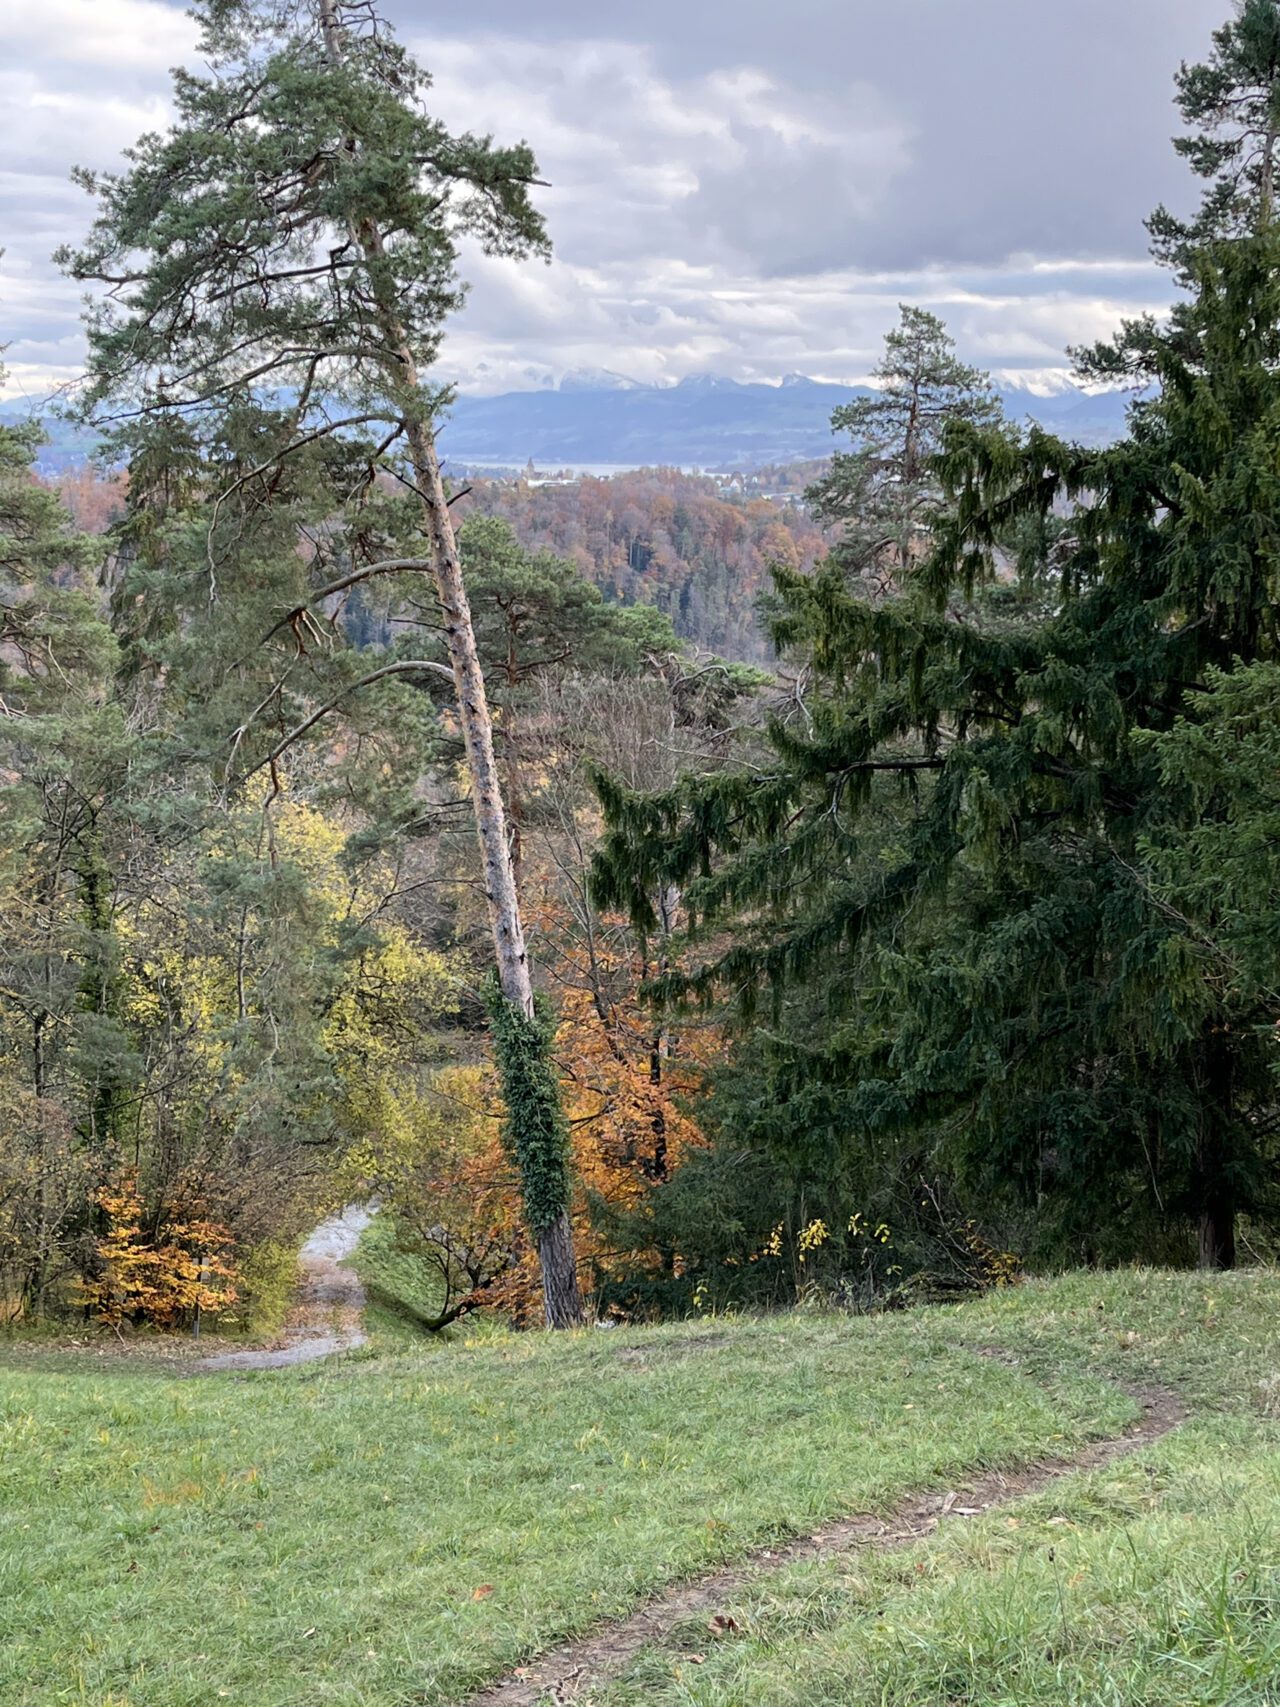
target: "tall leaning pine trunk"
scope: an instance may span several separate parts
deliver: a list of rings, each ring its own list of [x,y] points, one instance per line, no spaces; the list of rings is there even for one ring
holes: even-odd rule
[[[510,1007],[520,1033],[532,1040],[539,1036],[532,981],[521,919],[517,886],[495,756],[492,720],[477,650],[460,555],[437,456],[431,415],[423,400],[415,357],[398,314],[383,261],[383,236],[373,221],[357,221],[351,231],[368,264],[388,366],[388,381],[403,417],[443,620],[470,780],[501,999]],[[568,1208],[567,1158],[557,1136],[562,1126],[557,1109],[543,1110],[542,1128],[529,1144],[522,1143],[520,1121],[529,1118],[529,1106],[557,1093],[548,1075],[531,1088],[510,1082],[512,1051],[499,1049],[499,1060],[530,1226],[538,1251],[547,1324],[554,1329],[582,1325],[583,1313]],[[344,44],[333,0],[319,0],[326,50],[333,63],[340,62]]]

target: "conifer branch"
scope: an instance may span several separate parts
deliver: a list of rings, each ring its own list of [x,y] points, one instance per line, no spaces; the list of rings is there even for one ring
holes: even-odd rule
[[[381,667],[350,683],[337,695],[316,710],[281,739],[263,759],[235,779],[236,786],[240,786],[265,768],[274,766],[287,750],[328,715],[339,708],[351,695],[386,678],[405,674],[426,672],[441,675],[453,683],[453,673],[448,667],[434,660],[401,660]]]
[[[388,558],[351,572],[313,591],[307,599],[290,608],[262,637],[262,645],[272,639],[281,629],[290,625],[316,605],[331,597],[378,576],[414,572],[430,572],[433,566],[430,558]]]

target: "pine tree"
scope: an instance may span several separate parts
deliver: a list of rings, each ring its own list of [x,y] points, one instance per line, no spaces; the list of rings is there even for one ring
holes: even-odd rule
[[[876,391],[835,411],[832,430],[850,434],[854,449],[836,454],[829,472],[806,493],[822,519],[841,526],[840,538],[833,554],[850,579],[882,590],[927,550],[931,520],[943,495],[934,466],[946,425],[957,420],[987,425],[999,419],[1000,407],[986,374],[961,362],[941,320],[921,308],[901,305],[900,324],[887,335],[884,354],[873,370]]]
[[[457,246],[465,233],[499,255],[545,254],[546,234],[528,195],[537,173],[530,150],[448,132],[422,105],[429,81],[363,0],[209,0],[197,9],[207,74],[175,73],[176,126],[140,139],[123,175],[82,179],[100,204],[87,244],[62,258],[74,277],[106,288],[90,320],[90,377],[85,409],[135,412],[143,425],[120,436],[160,490],[182,475],[177,451],[190,450],[197,469],[222,446],[229,479],[200,489],[209,542],[203,585],[211,606],[224,600],[218,570],[250,555],[223,523],[273,505],[296,479],[291,464],[359,462],[352,448],[363,439],[363,471],[348,489],[356,506],[388,469],[416,504],[419,542],[380,557],[349,517],[336,575],[313,578],[299,599],[277,605],[269,633],[296,643],[269,692],[234,720],[236,764],[248,734],[324,646],[314,616],[329,601],[376,578],[425,575],[433,581],[450,662],[398,657],[344,683],[278,739],[258,762],[274,768],[291,742],[366,688],[447,669],[466,750],[502,999],[513,1006],[513,1023],[539,1036],[486,692],[433,430],[441,401],[423,379],[439,348],[444,321],[461,299]],[[543,1134],[557,1129],[554,1109],[534,1121],[527,1158],[519,1125],[516,1148],[538,1177],[528,1199],[543,1266],[548,1321],[562,1327],[582,1318],[568,1221],[566,1158]],[[507,1087],[513,1109],[529,1107],[544,1078]],[[314,509],[312,543],[321,567],[333,555]],[[157,572],[164,579],[169,540],[161,538]]]
[[[678,650],[670,622],[652,607],[612,605],[568,560],[522,547],[508,524],[492,516],[474,515],[460,530],[477,650],[495,717],[495,736],[514,865],[519,873],[527,814],[535,805],[537,782],[529,767],[537,739],[529,728],[536,684],[573,675],[635,674],[651,656],[666,656]]]
[[[1174,140],[1174,147],[1206,185],[1197,214],[1184,221],[1161,204],[1146,221],[1154,258],[1173,271],[1181,287],[1194,288],[1197,267],[1207,247],[1265,231],[1273,223],[1280,154],[1280,0],[1236,0],[1235,16],[1215,32],[1209,60],[1180,67],[1175,79],[1177,105],[1182,118],[1193,130]],[[1073,352],[1083,379],[1150,384],[1158,369],[1157,345],[1178,333],[1186,305],[1178,302],[1163,330],[1151,315],[1126,323],[1117,337]],[[1186,356],[1194,361],[1194,334],[1189,332]]]
[[[1161,205],[1147,221],[1155,257],[1189,276],[1197,253],[1208,243],[1250,235],[1273,221],[1280,152],[1280,7],[1275,0],[1238,0],[1235,16],[1214,33],[1212,54],[1206,62],[1181,67],[1175,79],[1179,112],[1193,131],[1173,144],[1198,177],[1209,181],[1198,213],[1189,221],[1180,220]]]
[[[95,553],[97,543],[77,533],[58,496],[34,478],[33,466],[43,437],[38,426],[0,423],[0,729],[13,736],[34,717],[53,714],[62,698],[63,680],[80,669],[100,670],[110,655],[110,638],[85,575]]]

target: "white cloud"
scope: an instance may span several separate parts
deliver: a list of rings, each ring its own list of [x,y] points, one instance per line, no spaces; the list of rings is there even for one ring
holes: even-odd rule
[[[1158,278],[1153,268],[1119,276],[1131,288],[1102,296],[1087,271],[1070,288],[1059,274],[1050,293],[1027,274],[999,268],[978,276],[937,269],[889,276],[841,269],[812,275],[762,279],[752,271],[663,259],[588,268],[560,258],[551,268],[521,269],[476,257],[472,296],[445,346],[441,370],[452,380],[489,392],[537,385],[566,370],[611,369],[650,383],[673,382],[692,372],[711,370],[741,379],[772,379],[791,371],[851,384],[867,378],[901,301],[915,302],[943,316],[968,359],[1008,373],[1027,368],[1042,384],[1067,371],[1065,347],[1103,337],[1124,317],[1163,306]]]
[[[97,72],[130,70],[161,74],[189,57],[199,34],[191,17],[161,0],[37,0],[14,0],[5,23],[6,47],[12,61],[91,66]]]
[[[596,41],[535,44],[514,38],[422,39],[414,47],[437,74],[433,102],[452,125],[531,140],[551,189],[541,196],[557,251],[551,270],[468,259],[474,290],[443,352],[449,377],[485,390],[538,383],[563,370],[602,368],[657,382],[708,368],[740,378],[770,378],[793,370],[852,382],[866,376],[903,299],[941,311],[970,358],[1009,369],[1066,370],[1065,346],[1103,336],[1121,317],[1164,302],[1160,279],[1147,260],[995,254],[986,267],[873,270],[858,262],[863,233],[891,217],[898,179],[916,160],[913,126],[869,84],[851,85],[840,100],[798,89],[757,68],[739,65],[680,80],[658,70],[654,55],[633,43]]]
[[[442,376],[483,391],[544,383],[570,369],[611,369],[654,383],[709,369],[738,378],[775,378],[791,370],[851,383],[866,376],[904,299],[941,312],[969,358],[1003,371],[1026,370],[1048,385],[1064,367],[1063,346],[1103,336],[1120,318],[1163,303],[1162,281],[1136,251],[1113,259],[992,238],[984,257],[896,269],[882,261],[911,190],[934,161],[909,99],[853,77],[836,92],[757,64],[732,62],[734,31],[725,30],[725,63],[680,72],[643,45],[614,39],[529,40],[514,32],[484,36],[435,36],[412,43],[436,75],[431,104],[449,124],[509,140],[528,138],[552,187],[539,193],[557,251],[551,267],[466,256],[473,291],[445,341]],[[50,265],[52,249],[84,232],[92,210],[67,178],[73,163],[108,169],[141,131],[162,127],[168,115],[168,65],[190,58],[196,30],[184,13],[160,0],[46,0],[21,6],[0,80],[0,247],[0,343],[7,337],[8,392],[31,396],[73,377],[81,359],[77,292]],[[954,255],[967,257],[982,246],[970,228]]]

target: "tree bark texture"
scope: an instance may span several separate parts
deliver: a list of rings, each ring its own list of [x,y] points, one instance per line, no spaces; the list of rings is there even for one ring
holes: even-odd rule
[[[1230,1036],[1216,1028],[1204,1042],[1203,1104],[1201,1131],[1196,1151],[1195,1168],[1196,1205],[1198,1212],[1198,1263],[1203,1270],[1231,1270],[1236,1264],[1236,1189],[1231,1174],[1228,1135],[1233,1103],[1233,1067]]]
[[[418,495],[421,503],[456,695],[484,873],[484,885],[502,995],[529,1018],[534,1012],[533,988],[520,911],[517,884],[495,754],[493,727],[458,547],[435,446],[432,417],[422,401],[416,360],[393,301],[384,296],[378,305],[379,328],[391,367],[392,388],[401,408]],[[553,1328],[577,1326],[584,1320],[572,1236],[567,1213],[536,1233],[547,1322]],[[370,265],[377,291],[385,252],[380,230],[368,220],[352,231]],[[334,62],[341,60],[342,42],[335,0],[319,0],[326,51]]]

